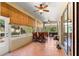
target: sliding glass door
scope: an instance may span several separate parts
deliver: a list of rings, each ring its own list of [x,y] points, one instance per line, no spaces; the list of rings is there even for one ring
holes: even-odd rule
[[[63,36],[64,34],[62,42],[63,44],[64,50],[67,56],[68,55],[72,55],[72,40],[73,42],[72,37],[73,32],[72,29],[73,29],[72,24],[72,15],[70,14],[74,13],[70,10],[72,10],[72,3],[68,3],[67,7],[64,12],[62,17],[64,18],[61,20],[65,20],[63,22],[64,27],[63,25],[63,31],[64,29],[63,33],[64,31]]]

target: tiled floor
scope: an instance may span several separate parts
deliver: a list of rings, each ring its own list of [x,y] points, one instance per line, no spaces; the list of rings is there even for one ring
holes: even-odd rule
[[[32,43],[24,47],[12,52],[7,54],[7,55],[12,56],[64,56],[64,52],[63,49],[59,50],[56,48],[56,41],[52,39],[54,38],[48,38],[48,41],[44,44],[36,42],[32,42]]]

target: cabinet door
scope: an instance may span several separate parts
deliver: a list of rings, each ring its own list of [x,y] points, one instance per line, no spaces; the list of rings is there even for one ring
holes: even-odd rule
[[[34,21],[31,17],[31,26],[34,27]]]
[[[13,24],[19,24],[19,20],[20,22],[19,17],[20,17],[18,13],[15,8],[11,8],[10,17],[10,21],[11,19],[10,23]]]
[[[24,25],[28,25],[28,19],[27,15],[24,15],[23,17],[23,21]]]
[[[35,20],[33,20],[33,27],[35,27]]]
[[[30,18],[28,16],[28,25],[30,25]]]
[[[17,11],[16,14],[17,18],[16,16],[16,23],[20,25],[22,25],[22,20],[21,22],[22,18],[21,14]]]
[[[23,20],[23,16],[24,15],[20,14],[20,20],[22,26],[23,24],[23,22],[24,18]]]
[[[16,12],[12,10],[11,13],[11,19],[10,23],[13,24],[18,24],[18,17],[17,12]]]
[[[15,12],[13,11],[11,11],[10,18],[10,23],[12,24],[16,22],[14,21],[15,19]]]
[[[26,25],[27,24],[26,21],[26,17],[24,15],[23,24]]]
[[[6,4],[2,3],[1,4],[1,15],[4,16],[9,17],[9,8]]]
[[[34,25],[32,23],[32,21],[31,17],[28,17],[28,25],[30,26]]]

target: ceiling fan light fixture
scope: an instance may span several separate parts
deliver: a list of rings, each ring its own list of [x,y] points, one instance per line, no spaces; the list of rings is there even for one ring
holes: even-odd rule
[[[43,10],[39,10],[39,12],[43,12]]]

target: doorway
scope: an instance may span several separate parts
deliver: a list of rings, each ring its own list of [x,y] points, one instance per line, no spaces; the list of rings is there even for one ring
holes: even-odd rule
[[[9,18],[1,16],[0,17],[0,55],[2,55],[8,52],[9,50]]]

